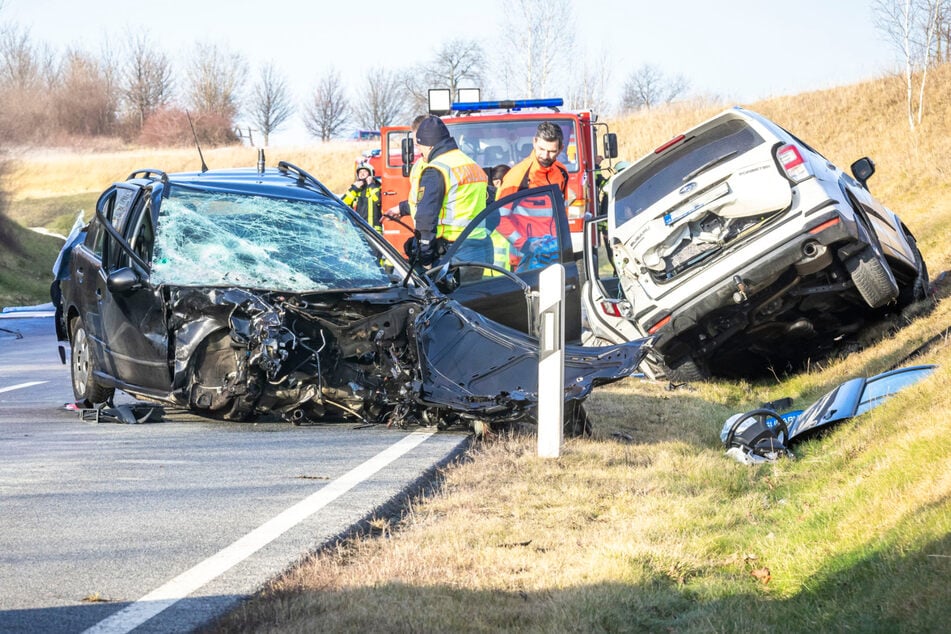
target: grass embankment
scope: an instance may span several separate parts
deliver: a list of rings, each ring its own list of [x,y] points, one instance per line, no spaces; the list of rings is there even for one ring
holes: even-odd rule
[[[61,240],[24,229],[15,223],[0,216],[0,297],[0,307],[39,304],[50,301],[49,289],[52,279],[51,267],[62,245]]]
[[[951,619],[951,446],[942,440],[951,409],[949,392],[951,310],[945,300],[923,316],[898,316],[896,329],[849,357],[816,362],[808,372],[757,382],[705,382],[668,391],[664,385],[632,379],[596,390],[587,403],[595,424],[595,438],[569,441],[560,460],[537,459],[534,437],[508,437],[474,445],[466,461],[443,470],[438,492],[412,501],[401,521],[379,517],[373,534],[343,543],[306,561],[212,629],[219,632],[391,631],[422,632],[517,630],[535,632],[639,631],[692,632],[729,631],[945,631]],[[943,156],[951,127],[951,73],[944,67],[932,76],[927,121],[914,135],[907,130],[901,81],[892,79],[752,104],[842,165],[868,154],[877,162],[871,190],[900,214],[916,236],[933,277],[948,269],[951,216]],[[717,439],[721,424],[729,415],[787,395],[801,408],[844,379],[914,362],[937,362],[941,367],[933,376],[826,437],[797,447],[797,459],[752,468],[726,459]],[[622,142],[622,156],[636,158],[721,108],[702,105],[651,112],[612,123]],[[930,340],[925,354],[909,359],[908,355]]]
[[[945,631],[951,619],[951,445],[943,440],[951,405],[948,389],[951,355],[944,333],[951,325],[951,309],[945,300],[924,316],[899,318],[901,328],[849,357],[816,362],[808,372],[757,382],[703,382],[668,391],[664,385],[633,379],[596,390],[586,404],[595,422],[595,437],[568,441],[559,460],[540,460],[532,436],[507,436],[473,446],[466,460],[442,470],[436,492],[411,501],[402,519],[379,517],[372,532],[312,557],[211,629],[223,632],[389,631],[393,632],[499,631]],[[802,137],[840,166],[869,154],[879,168],[870,184],[874,194],[898,212],[915,234],[933,276],[949,269],[951,212],[943,157],[951,129],[951,70],[945,67],[932,74],[925,123],[915,134],[907,130],[901,81],[892,79],[749,104]],[[941,367],[933,376],[824,438],[798,447],[796,459],[752,468],[725,459],[717,437],[724,418],[786,395],[801,407],[844,379],[911,362],[937,362]],[[155,153],[25,163],[14,199],[20,203],[99,190],[135,168],[196,169],[195,154],[182,150],[180,163]],[[636,158],[721,108],[702,104],[659,110],[613,122],[624,158]],[[341,192],[349,182],[355,150],[328,148],[298,157],[270,155],[297,163]],[[254,163],[245,150],[233,155],[205,153],[210,166]],[[929,340],[934,344],[913,361],[905,357]],[[62,214],[71,222],[75,209]]]

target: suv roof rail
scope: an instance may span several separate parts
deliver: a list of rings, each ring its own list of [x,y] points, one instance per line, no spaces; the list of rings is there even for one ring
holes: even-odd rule
[[[129,174],[126,180],[131,180],[138,177],[154,179],[157,178],[162,181],[163,184],[168,184],[168,177],[165,171],[152,168],[145,169],[137,170]]]
[[[285,174],[290,173],[296,174],[298,183],[302,185],[306,183],[310,184],[329,196],[335,197],[333,193],[314,177],[300,167],[286,161],[279,161],[278,166],[279,171]]]

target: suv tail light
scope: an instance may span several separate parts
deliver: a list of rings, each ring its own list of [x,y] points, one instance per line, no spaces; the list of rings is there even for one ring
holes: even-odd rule
[[[788,178],[795,183],[802,182],[813,175],[807,164],[796,146],[790,144],[780,147],[776,153],[777,158],[785,173]]]

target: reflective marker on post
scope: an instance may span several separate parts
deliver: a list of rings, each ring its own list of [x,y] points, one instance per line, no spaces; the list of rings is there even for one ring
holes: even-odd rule
[[[539,321],[537,330],[539,334],[538,407],[538,456],[543,457],[559,457],[563,431],[564,401],[564,322],[565,272],[562,264],[553,264],[545,269],[539,276]]]

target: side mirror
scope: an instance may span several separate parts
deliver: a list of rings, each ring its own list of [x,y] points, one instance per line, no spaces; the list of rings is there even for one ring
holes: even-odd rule
[[[128,293],[141,287],[142,280],[139,277],[131,268],[123,267],[110,273],[106,282],[107,287],[111,293],[116,294]]]
[[[402,173],[403,177],[408,177],[410,174],[415,153],[413,139],[409,136],[401,140]]]
[[[875,172],[875,166],[873,161],[868,157],[864,157],[855,161],[850,168],[855,179],[867,190],[867,181]]]
[[[606,133],[603,138],[603,155],[605,159],[613,159],[618,157],[618,150],[617,135],[614,133]]]

